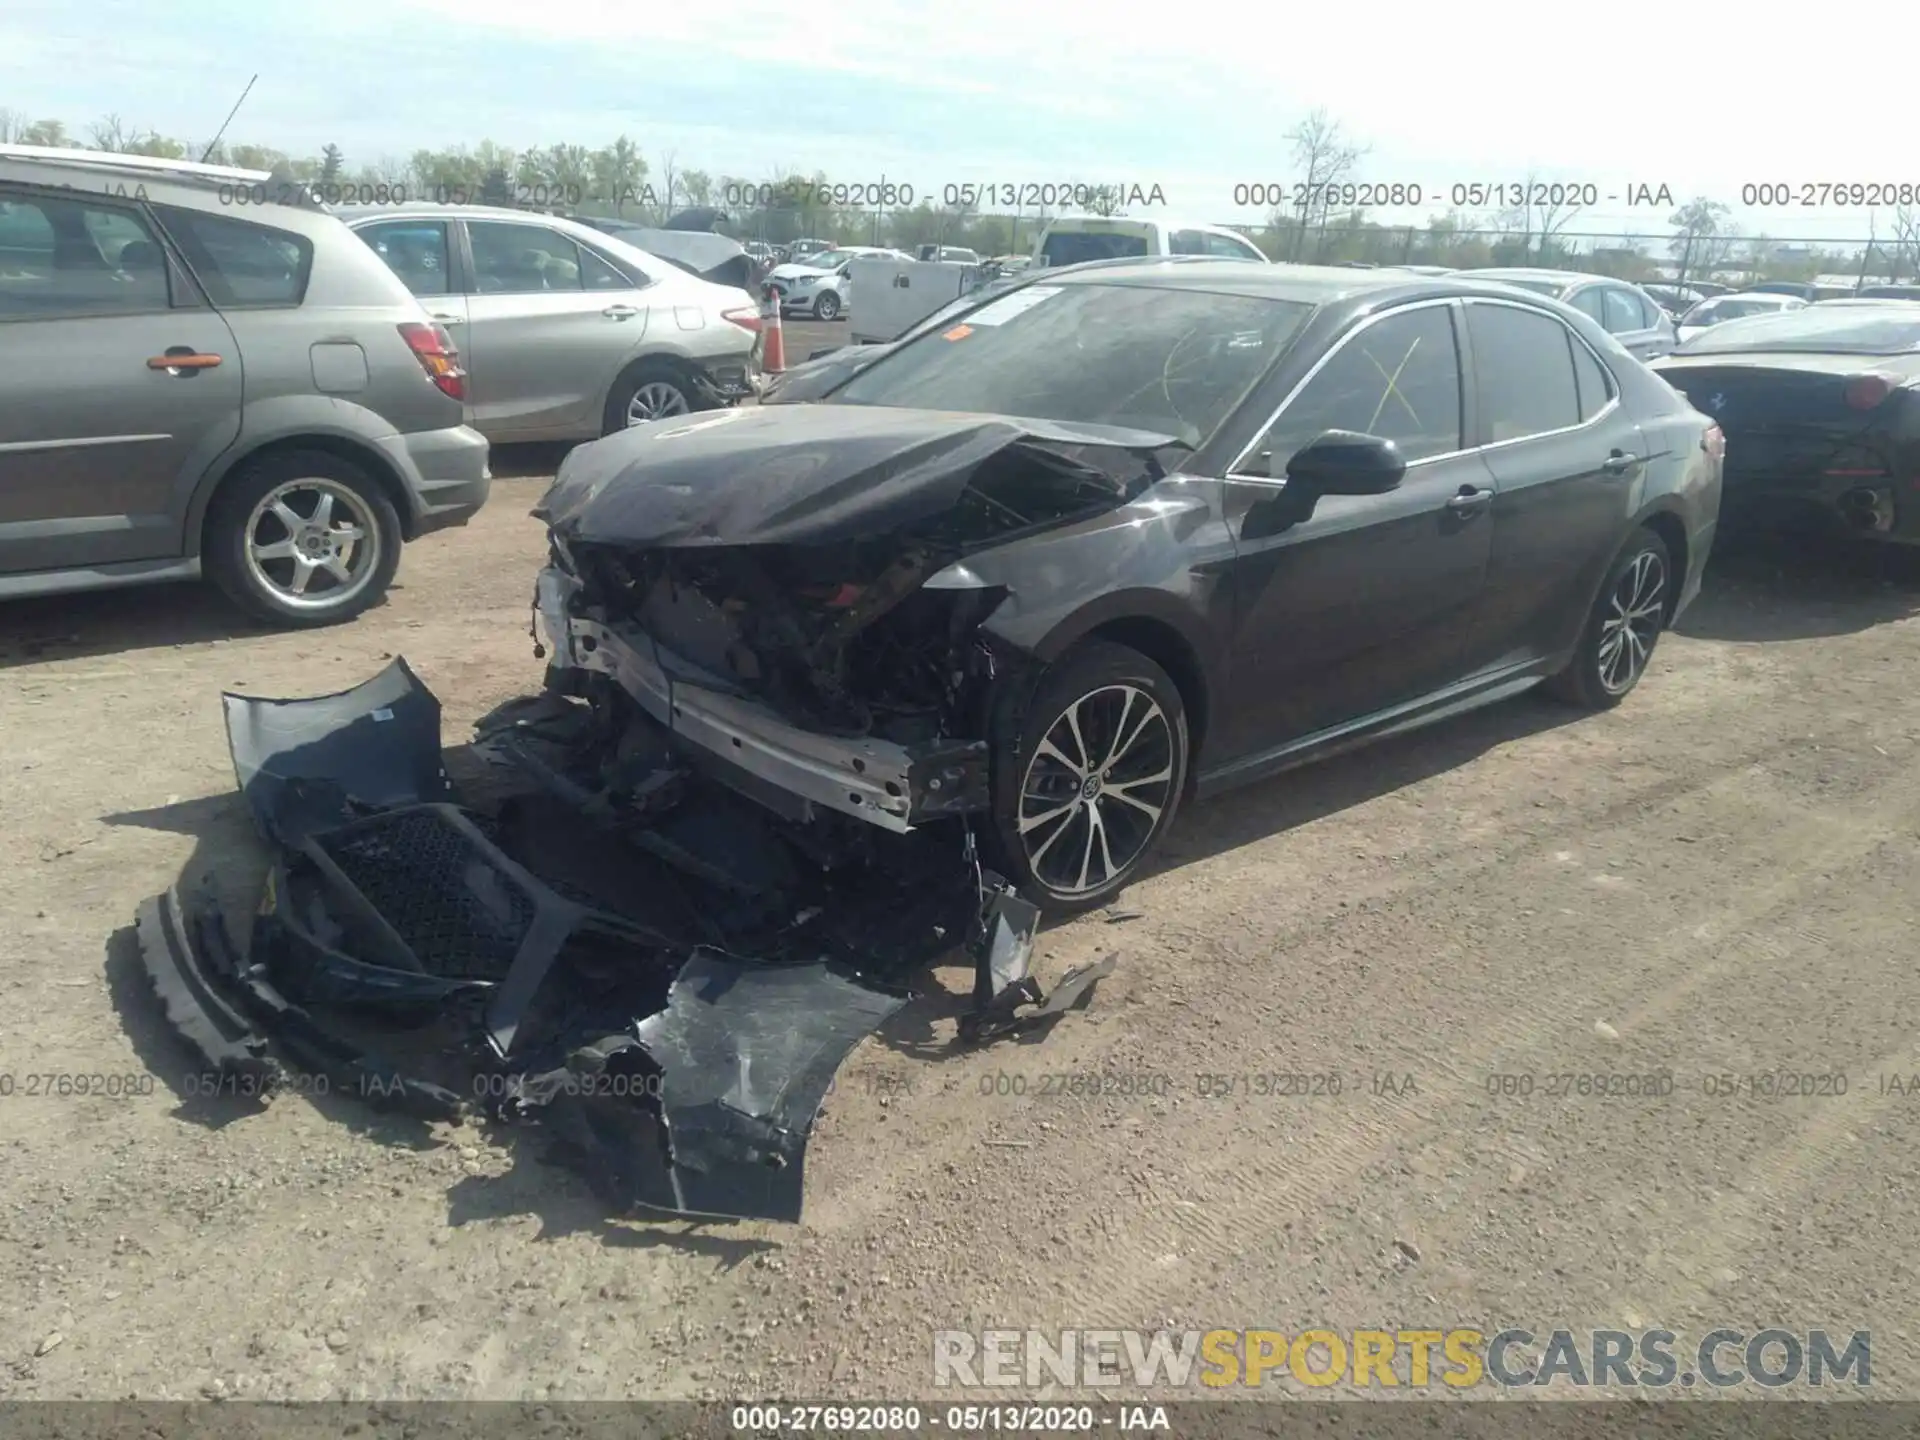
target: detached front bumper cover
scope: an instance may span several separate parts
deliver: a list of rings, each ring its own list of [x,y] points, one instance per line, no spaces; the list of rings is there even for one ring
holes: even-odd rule
[[[353,690],[301,701],[224,696],[235,774],[258,829],[276,850],[244,955],[209,892],[168,892],[142,905],[136,926],[141,963],[168,1021],[205,1068],[204,1091],[266,1100],[294,1068],[327,1079],[326,1092],[436,1120],[478,1110],[498,1121],[539,1126],[612,1205],[692,1217],[798,1221],[806,1150],[815,1117],[844,1058],[911,998],[903,982],[929,938],[971,946],[979,969],[978,1016],[963,1036],[976,1041],[1048,1021],[1080,998],[1097,973],[1078,972],[1048,1001],[1027,974],[1038,913],[966,850],[956,866],[902,876],[860,871],[857,894],[830,862],[818,882],[835,911],[793,905],[751,924],[773,958],[745,958],[714,943],[720,917],[754,911],[752,873],[783,844],[755,809],[711,786],[699,804],[601,814],[610,801],[549,769],[544,779],[579,802],[543,826],[538,773],[527,793],[487,811],[462,808],[439,749],[439,704],[401,660]],[[592,730],[590,713],[552,694],[504,707],[493,719],[525,751],[546,742],[571,755]],[[737,863],[699,903],[697,872],[715,857]],[[728,806],[756,816],[729,831]],[[675,684],[670,703],[685,709],[691,696]],[[637,914],[665,897],[654,924]],[[759,898],[787,892],[770,880]]]
[[[546,1127],[599,1190],[620,1205],[691,1216],[798,1220],[805,1149],[814,1116],[843,1057],[908,997],[827,965],[769,965],[687,945],[559,892],[503,851],[480,820],[451,804],[438,749],[438,704],[401,661],[354,690],[306,701],[225,697],[236,772],[260,832],[280,850],[243,960],[211,896],[167,893],[142,905],[136,928],[142,965],[170,1023],[225,1091],[264,1100],[292,1066],[330,1078],[329,1091],[439,1119],[474,1109]],[[458,1074],[430,1077],[395,1063],[355,1037],[368,1016],[392,1042]]]

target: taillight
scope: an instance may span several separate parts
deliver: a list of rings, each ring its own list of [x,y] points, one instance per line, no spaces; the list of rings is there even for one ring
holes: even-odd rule
[[[1850,408],[1864,411],[1874,409],[1886,400],[1895,388],[1895,381],[1889,376],[1874,371],[1852,377],[1848,382],[1845,391],[1845,401]]]
[[[1702,447],[1711,458],[1717,462],[1724,461],[1725,441],[1724,433],[1718,424],[1708,424],[1702,437]]]
[[[406,322],[398,326],[401,335],[436,387],[449,397],[463,402],[467,399],[466,384],[467,374],[459,362],[458,352],[445,328],[437,324]]]
[[[721,311],[722,318],[746,330],[757,334],[762,329],[762,318],[758,310],[750,307],[745,307]]]

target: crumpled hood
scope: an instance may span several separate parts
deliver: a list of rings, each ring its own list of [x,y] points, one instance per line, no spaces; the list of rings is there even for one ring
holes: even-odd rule
[[[819,279],[833,273],[831,270],[810,266],[802,262],[790,262],[775,267],[770,273],[770,278],[779,279]]]
[[[1000,451],[1024,442],[1107,447],[1145,454],[1174,443],[1172,437],[1134,430],[983,414],[834,404],[798,405],[712,411],[639,425],[572,451],[534,513],[562,540],[653,548],[824,543],[886,534],[953,507],[978,467]]]

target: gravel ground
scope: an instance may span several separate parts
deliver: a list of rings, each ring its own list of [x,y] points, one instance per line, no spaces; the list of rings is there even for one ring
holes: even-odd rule
[[[381,1119],[343,1100],[286,1095],[258,1112],[187,1096],[184,1059],[139,984],[131,927],[136,904],[182,875],[212,874],[235,904],[250,904],[264,857],[233,797],[217,692],[301,695],[348,687],[403,653],[443,700],[450,742],[490,705],[539,681],[526,626],[541,531],[528,515],[553,455],[502,455],[496,497],[470,528],[412,546],[388,603],[348,627],[312,636],[255,632],[192,587],[0,606],[0,854],[9,923],[0,937],[0,1225],[0,1397],[547,1398],[930,1395],[931,1328],[1527,1324],[1873,1328],[1877,1394],[1912,1396],[1916,1244],[1904,1209],[1920,1178],[1920,1101],[1884,1091],[1879,1077],[1920,1071],[1913,907],[1920,890],[1920,567],[1899,556],[1728,554],[1629,704],[1592,718],[1528,697],[1188,810],[1160,870],[1127,893],[1128,924],[1087,917],[1043,935],[1042,979],[1115,949],[1120,969],[1042,1044],[951,1053],[963,971],[850,1060],[810,1148],[806,1221],[796,1228],[617,1221],[532,1145]],[[1711,1097],[1706,1076],[1776,1072],[1848,1076],[1846,1094],[1787,1100]],[[1545,1098],[1550,1074],[1667,1071],[1670,1097]],[[25,1096],[28,1075],[159,1076],[145,1098]],[[1278,1072],[1341,1077],[1340,1094],[1280,1099],[1258,1077]],[[1051,1075],[1122,1076],[1134,1094],[1042,1094]],[[1496,1098],[1500,1075],[1539,1077],[1533,1098]],[[1244,1077],[1232,1098],[1208,1097],[1201,1076]]]

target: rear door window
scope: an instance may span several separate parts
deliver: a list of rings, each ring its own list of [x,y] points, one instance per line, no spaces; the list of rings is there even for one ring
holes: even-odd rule
[[[1583,342],[1569,332],[1568,339],[1574,361],[1582,423],[1592,419],[1614,399],[1616,391],[1610,374]]]
[[[612,268],[576,244],[571,238],[544,226],[468,220],[467,224],[478,294],[504,294],[632,287],[624,280],[617,286],[606,283]]]
[[[1638,296],[1617,286],[1610,286],[1602,288],[1603,304],[1602,323],[1609,332],[1618,335],[1650,328],[1654,322],[1645,310]]]
[[[1487,442],[1498,443],[1574,427],[1580,423],[1581,407],[1570,335],[1565,326],[1551,316],[1502,305],[1471,303],[1465,309],[1473,349],[1478,409]]]
[[[1606,322],[1606,309],[1604,301],[1604,287],[1589,287],[1576,293],[1567,303],[1605,326]]]
[[[450,294],[450,249],[447,224],[443,221],[390,221],[364,226],[357,232],[417,297]]]
[[[164,250],[144,219],[132,211],[86,201],[0,190],[0,320],[76,315],[136,313],[169,309],[172,299]]]
[[[313,254],[312,242],[303,236],[250,222],[183,208],[162,207],[162,220],[185,252],[190,265],[216,305],[222,308],[264,308],[297,306],[303,301],[309,281]]]

